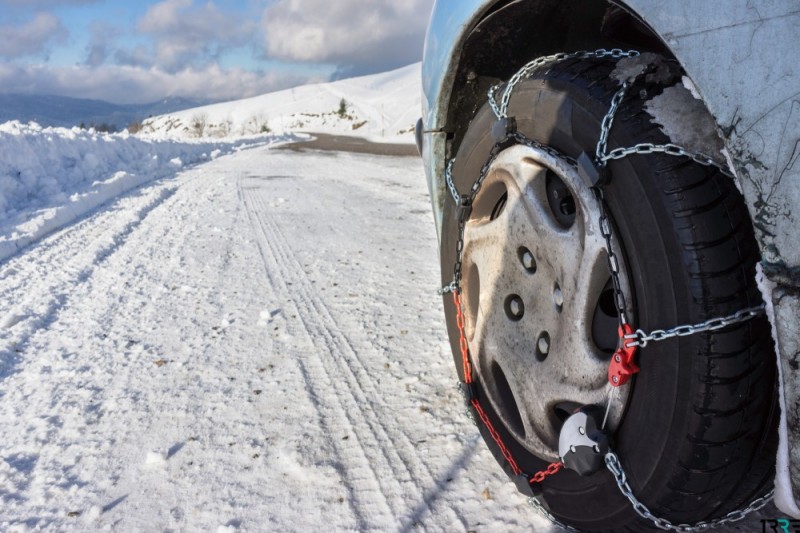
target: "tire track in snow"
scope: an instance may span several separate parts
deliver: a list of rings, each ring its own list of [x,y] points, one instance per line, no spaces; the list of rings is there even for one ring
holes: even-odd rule
[[[396,521],[372,464],[372,458],[366,454],[367,447],[362,443],[363,437],[362,431],[356,431],[357,422],[351,414],[358,411],[358,405],[352,397],[348,405],[343,404],[342,394],[334,383],[328,370],[306,363],[298,358],[299,367],[309,388],[308,392],[318,413],[318,421],[329,437],[339,462],[336,466],[347,481],[346,488],[351,496],[350,507],[358,523],[359,531],[379,530]],[[237,185],[254,229],[260,234],[259,247],[266,272],[272,286],[291,297],[294,288],[286,281],[296,279],[283,260],[274,243],[274,236],[270,226],[264,222],[263,215],[259,215],[259,210],[264,212],[263,203],[254,202],[253,188],[244,187],[240,180]],[[347,445],[335,437],[335,428],[344,428],[355,435],[358,445]],[[331,406],[326,392],[333,390],[339,405]],[[297,316],[302,316],[302,309],[296,302],[296,298],[290,298],[297,311]],[[364,516],[360,509],[371,509],[370,517]]]
[[[7,303],[0,311],[0,340],[5,346],[0,347],[0,379],[6,378],[20,359],[18,353],[36,332],[53,324],[76,291],[76,287],[86,283],[97,269],[125,243],[128,238],[151,212],[168,200],[177,191],[177,186],[171,183],[151,186],[133,197],[129,195],[115,200],[115,206],[132,201],[140,204],[134,209],[128,210],[109,208],[95,214],[32,247],[27,253],[13,258],[4,266],[0,276],[0,302]],[[76,254],[66,257],[63,253],[64,248],[75,250]],[[22,301],[15,295],[26,294]]]
[[[292,279],[292,287],[287,289],[298,310],[298,315],[311,339],[322,339],[331,355],[319,360],[319,369],[308,368],[313,376],[308,385],[313,388],[316,382],[324,381],[335,392],[338,402],[347,415],[362,448],[379,448],[380,454],[371,451],[372,463],[384,463],[377,471],[390,473],[388,480],[385,475],[375,474],[396,518],[392,523],[399,524],[402,531],[417,527],[416,520],[425,514],[419,510],[420,503],[427,501],[431,493],[440,493],[444,488],[445,482],[436,476],[422,459],[411,441],[405,433],[389,426],[384,420],[395,415],[381,400],[382,396],[362,357],[341,329],[322,299],[318,295],[292,252],[289,244],[271,215],[263,197],[266,191],[253,187],[246,188],[249,207],[265,236],[264,245],[269,248],[270,263],[274,263],[280,272],[282,280]],[[453,511],[448,509],[453,521],[466,527],[466,523]],[[318,400],[323,396],[314,392]]]

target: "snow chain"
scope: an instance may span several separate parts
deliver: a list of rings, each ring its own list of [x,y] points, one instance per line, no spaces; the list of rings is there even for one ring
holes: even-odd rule
[[[506,84],[498,102],[496,96],[503,85],[493,86],[488,92],[488,102],[497,119],[493,133],[497,141],[467,195],[461,195],[455,185],[452,175],[455,158],[451,158],[445,168],[446,183],[458,210],[458,233],[453,281],[438,292],[442,294],[452,293],[459,333],[459,344],[462,360],[463,381],[460,385],[469,405],[487,430],[517,479],[520,490],[530,495],[529,502],[543,516],[559,527],[569,531],[579,531],[557,520],[534,495],[534,487],[561,470],[564,462],[556,462],[532,476],[523,472],[489,419],[478,398],[466,335],[461,296],[461,284],[465,226],[475,199],[494,161],[507,144],[511,142],[539,149],[564,160],[574,167],[591,188],[599,205],[601,231],[606,242],[606,249],[614,293],[614,302],[619,316],[619,348],[612,358],[609,373],[610,394],[640,370],[633,361],[636,349],[647,347],[647,343],[716,330],[764,315],[764,305],[743,309],[729,316],[710,319],[703,323],[647,332],[632,327],[628,319],[626,299],[622,286],[618,259],[612,248],[612,226],[606,203],[604,190],[607,162],[635,155],[656,153],[689,158],[702,165],[714,167],[727,176],[733,177],[732,172],[705,154],[694,152],[674,144],[641,143],[630,147],[607,150],[608,139],[616,113],[635,79],[624,82],[612,98],[609,108],[601,123],[601,131],[593,159],[584,154],[576,160],[517,131],[507,113],[512,93],[519,82],[544,66],[570,59],[604,58],[617,59],[639,56],[636,50],[598,50],[556,54],[539,58],[523,66]],[[636,513],[660,529],[684,532],[704,530],[743,519],[749,514],[760,509],[772,499],[774,490],[755,500],[744,509],[731,512],[719,518],[694,524],[674,524],[666,519],[657,517],[634,495],[618,456],[610,448],[604,455],[605,466],[613,476],[620,491],[631,503]],[[611,403],[609,398],[606,417]]]

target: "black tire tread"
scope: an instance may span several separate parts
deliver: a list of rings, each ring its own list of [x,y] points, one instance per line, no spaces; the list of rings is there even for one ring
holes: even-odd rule
[[[762,301],[755,283],[755,267],[759,254],[751,226],[744,232],[740,230],[749,218],[743,200],[731,180],[712,167],[704,167],[690,160],[664,154],[651,154],[646,157],[663,183],[662,192],[676,222],[676,233],[686,258],[688,275],[695,281],[695,301],[707,307],[707,318],[723,315]],[[751,335],[752,341],[726,353],[726,359],[742,370],[735,379],[727,378],[724,383],[713,383],[718,366],[708,365],[704,368],[701,361],[697,361],[695,371],[700,387],[701,405],[694,404],[695,427],[702,428],[701,435],[723,433],[725,437],[712,439],[686,437],[692,446],[682,457],[693,457],[700,451],[717,455],[721,465],[707,468],[694,467],[693,472],[706,474],[716,479],[715,488],[710,490],[694,490],[686,487],[688,483],[668,483],[672,490],[681,495],[700,497],[718,494],[725,487],[731,487],[710,514],[715,515],[732,510],[746,502],[753,494],[737,490],[742,468],[735,465],[751,465],[755,454],[731,454],[731,449],[746,435],[763,433],[759,430],[742,431],[743,422],[730,424],[733,417],[757,419],[773,409],[769,398],[754,402],[752,391],[762,387],[772,390],[775,379],[774,369],[766,371],[764,362],[750,363],[751,353],[764,353],[764,345],[771,340],[764,320],[760,320],[760,334]],[[638,132],[641,142],[665,143],[670,142],[643,109],[634,107],[633,111],[620,109],[615,123]],[[582,87],[596,99],[608,103],[617,89],[610,83],[590,83]],[[748,389],[745,399],[731,407],[728,396],[718,391],[738,383]],[[609,80],[606,62],[596,61],[593,75]],[[707,338],[723,339],[737,333],[731,328],[721,333],[702,334]],[[708,228],[714,228],[719,235],[715,235],[713,245],[700,246],[701,239],[708,239]],[[773,467],[771,463],[756,465],[756,474],[766,471],[768,479]],[[713,226],[697,223],[710,218],[722,219],[728,223]],[[673,503],[662,506],[665,511],[680,511],[682,506]],[[736,329],[748,332],[752,325],[746,324]],[[569,70],[569,65],[554,68],[551,74],[560,69]],[[588,75],[594,69],[583,69],[581,74]],[[659,93],[648,88],[651,96]],[[578,76],[570,80],[580,81]]]

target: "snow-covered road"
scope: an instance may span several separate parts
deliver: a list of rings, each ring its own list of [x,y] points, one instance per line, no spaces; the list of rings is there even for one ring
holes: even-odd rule
[[[0,531],[56,530],[79,531],[342,531],[548,531],[504,477],[462,409],[440,310],[436,242],[419,159],[257,148],[226,156],[122,195],[99,210],[0,264]]]

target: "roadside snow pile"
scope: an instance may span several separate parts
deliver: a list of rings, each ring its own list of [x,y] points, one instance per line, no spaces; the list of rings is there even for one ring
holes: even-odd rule
[[[414,126],[421,112],[421,65],[418,63],[389,72],[326,83],[308,85],[241,100],[201,107],[147,119],[140,133],[159,138],[226,138],[272,132],[315,132],[364,137],[375,142],[414,142]]]
[[[35,123],[25,124],[13,121],[0,125],[0,260],[5,259],[27,245],[72,222],[107,201],[147,182],[174,174],[183,167],[249,146],[269,144],[290,139],[285,136],[259,136],[232,142],[179,142],[138,138],[127,134],[103,134],[79,129],[43,128]]]

